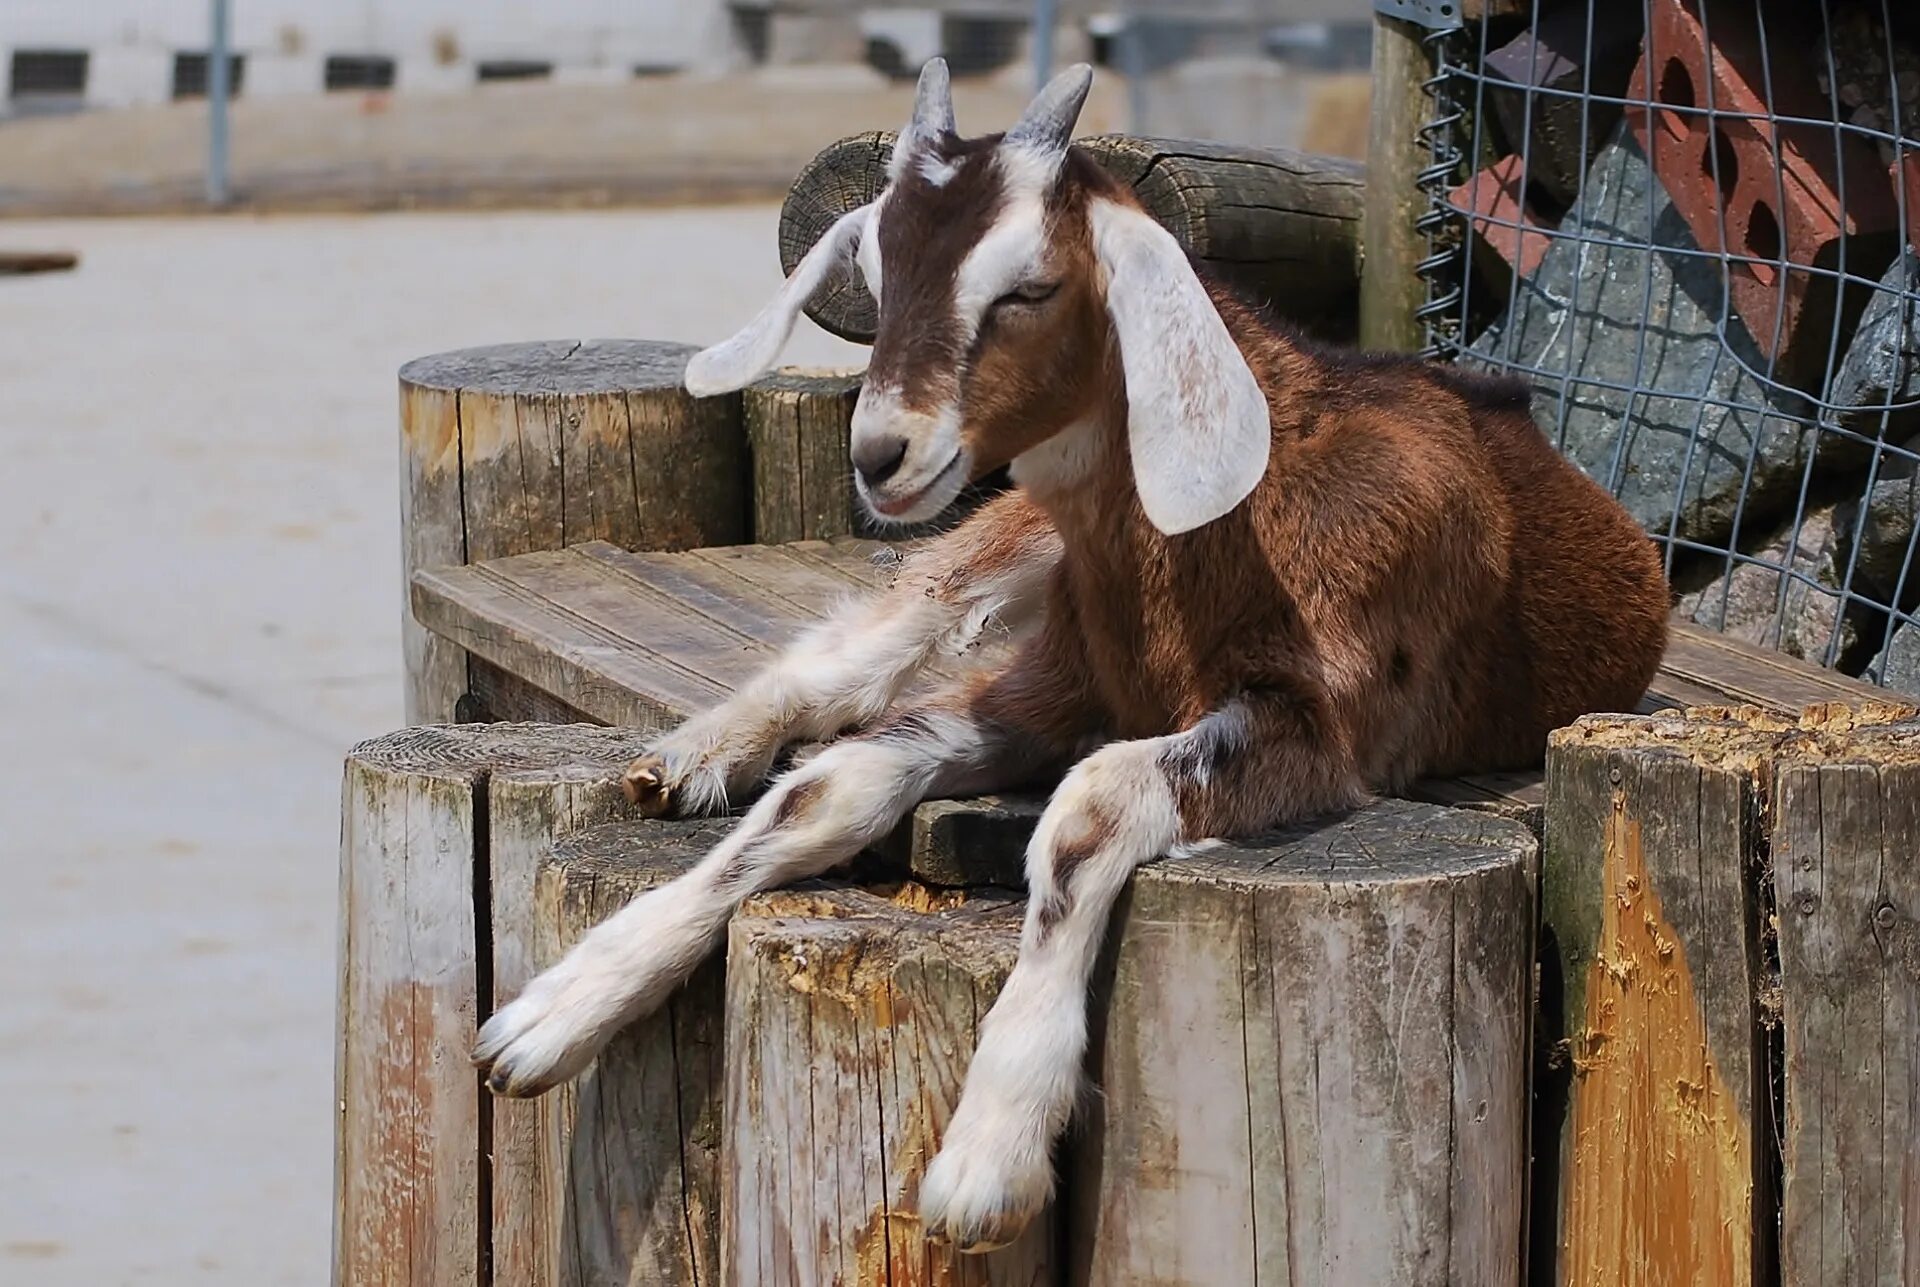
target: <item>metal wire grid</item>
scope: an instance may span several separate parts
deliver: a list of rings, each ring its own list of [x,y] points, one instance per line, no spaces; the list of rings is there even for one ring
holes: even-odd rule
[[[1515,352],[1523,306],[1541,308],[1536,284],[1516,270],[1500,296],[1466,258],[1469,215],[1446,196],[1453,184],[1466,183],[1465,209],[1474,209],[1483,173],[1467,174],[1491,155],[1488,92],[1521,94],[1520,172],[1532,175],[1536,103],[1569,100],[1579,107],[1579,157],[1593,160],[1600,138],[1590,132],[1596,107],[1620,109],[1619,135],[1606,145],[1626,148],[1627,113],[1643,112],[1650,140],[1661,126],[1656,114],[1765,123],[1772,150],[1776,210],[1787,209],[1780,126],[1817,130],[1833,139],[1841,212],[1850,213],[1844,148],[1849,137],[1865,140],[1903,172],[1919,149],[1920,85],[1901,82],[1893,0],[1867,0],[1884,44],[1891,129],[1847,119],[1833,23],[1842,3],[1818,3],[1820,39],[1813,58],[1830,110],[1822,117],[1742,112],[1715,103],[1715,75],[1706,76],[1704,105],[1665,102],[1652,73],[1638,97],[1597,93],[1592,84],[1595,23],[1618,19],[1610,2],[1585,0],[1586,28],[1578,90],[1492,80],[1483,69],[1495,42],[1510,36],[1490,14],[1463,28],[1431,35],[1437,72],[1427,86],[1435,105],[1423,134],[1431,162],[1420,175],[1430,203],[1419,225],[1428,238],[1428,302],[1421,311],[1432,355],[1524,376],[1535,385],[1535,416],[1564,452],[1580,400],[1621,399],[1604,467],[1584,466],[1617,496],[1627,491],[1635,442],[1660,414],[1687,434],[1669,508],[1645,524],[1664,549],[1668,576],[1693,618],[1883,682],[1912,686],[1912,674],[1888,674],[1897,633],[1920,659],[1915,501],[1920,491],[1920,399],[1899,396],[1920,391],[1920,307],[1905,184],[1893,183],[1897,272],[1871,277],[1848,261],[1850,238],[1841,238],[1833,264],[1794,263],[1784,236],[1774,257],[1703,248],[1662,232],[1660,183],[1646,181],[1645,237],[1624,236],[1593,207],[1597,162],[1557,228],[1494,212],[1473,213],[1473,227],[1512,238],[1545,237],[1548,255],[1575,256],[1568,298],[1548,300],[1562,328],[1581,319],[1579,294],[1592,256],[1604,256],[1602,290],[1615,257],[1640,268],[1641,315],[1625,321],[1633,351],[1627,379],[1597,373],[1593,349],[1569,341],[1558,364]],[[1683,387],[1663,387],[1650,362],[1668,319],[1652,314],[1656,267],[1677,278],[1691,260],[1718,275],[1718,297],[1707,301],[1713,344],[1708,368]],[[1835,401],[1835,376],[1853,338],[1848,321],[1890,311],[1896,328],[1888,398],[1862,404]],[[1821,370],[1792,381],[1779,369],[1789,290],[1795,276],[1827,281],[1834,299]],[[1752,423],[1729,522],[1718,535],[1691,529],[1682,519],[1701,470],[1731,463],[1714,430],[1731,415]],[[1778,287],[1772,344],[1756,350],[1733,304],[1731,270],[1740,263],[1771,270]],[[1790,512],[1780,512],[1776,485],[1768,505],[1753,504],[1771,422],[1784,422],[1802,441]],[[1873,578],[1861,571],[1877,488],[1907,480],[1904,547],[1893,537],[1898,569],[1888,571],[1885,535]],[[1753,6],[1765,102],[1774,103],[1775,58],[1808,59],[1804,45],[1780,46],[1785,34],[1769,4]],[[1773,609],[1764,620],[1733,620],[1741,580],[1771,579]],[[1832,617],[1824,640],[1788,639],[1789,610],[1810,605]],[[1802,549],[1814,515],[1829,514],[1825,551]],[[1679,0],[1700,17],[1711,52],[1711,22],[1725,7]],[[1706,148],[1714,193],[1724,193],[1721,148]],[[1725,198],[1716,198],[1722,248],[1728,245]],[[1642,32],[1652,30],[1656,0],[1642,0]],[[1543,0],[1535,0],[1527,26],[1537,31]]]

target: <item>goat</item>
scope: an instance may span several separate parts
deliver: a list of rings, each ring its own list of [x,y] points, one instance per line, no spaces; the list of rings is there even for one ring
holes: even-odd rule
[[[722,705],[660,738],[624,779],[647,813],[704,814],[759,787],[783,746],[847,734],[779,778],[696,869],[617,912],[483,1026],[474,1054],[497,1093],[534,1095],[579,1072],[618,1027],[656,1008],[721,937],[728,914],[748,892],[824,872],[884,835],[923,797],[1003,788],[1062,773],[1026,854],[1030,892],[1017,965],[984,1023],[962,1095],[918,1195],[927,1228],[969,1250],[1005,1244],[1051,1196],[1050,1148],[1070,1117],[1088,1038],[1086,990],[1111,907],[1134,866],[1185,847],[1351,806],[1424,775],[1537,764],[1550,730],[1592,710],[1633,708],[1664,651],[1669,596],[1653,546],[1614,500],[1554,452],[1530,419],[1525,386],[1405,358],[1331,350],[1291,334],[1197,273],[1174,238],[1068,139],[1092,79],[1084,65],[1056,77],[1005,136],[957,138],[944,63],[928,64],[881,197],[837,220],[751,325],[689,361],[684,382],[698,395],[737,389],[769,368],[809,296],[851,256],[879,303],[878,331],[850,433],[859,495],[876,515],[914,522],[939,514],[968,481],[1007,464],[1016,486],[905,560],[892,590],[827,622]],[[1010,660],[897,709],[906,681],[934,656],[967,648],[993,621],[1019,633]]]

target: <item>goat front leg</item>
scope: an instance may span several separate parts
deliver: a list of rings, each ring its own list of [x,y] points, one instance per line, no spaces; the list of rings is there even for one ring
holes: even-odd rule
[[[559,963],[539,976],[482,1027],[473,1054],[495,1092],[517,1096],[536,1095],[579,1073],[615,1031],[657,1008],[716,945],[733,910],[748,894],[824,872],[886,835],[913,806],[931,794],[978,792],[1018,784],[1063,761],[1064,739],[1028,724],[1007,722],[1004,713],[1049,713],[1045,702],[1007,700],[1026,686],[1016,656],[1007,675],[984,677],[973,685],[907,709],[866,733],[842,740],[781,777],[720,845],[683,876],[640,896],[588,933]]]
[[[893,586],[875,598],[857,602],[808,632],[725,702],[660,737],[627,771],[622,782],[629,797],[648,816],[698,816],[726,811],[729,801],[756,789],[783,748],[796,742],[824,739],[877,720],[896,701],[908,682],[935,657],[965,652],[993,622],[1013,631],[1037,615],[1047,580],[1060,557],[1060,540],[1044,514],[1016,493],[990,501],[958,527],[907,557]]]
[[[1108,744],[1078,763],[1051,798],[1026,854],[1029,896],[1018,961],[987,1017],[955,1112],[920,1188],[920,1210],[927,1229],[969,1251],[988,1251],[1012,1241],[1052,1195],[1051,1149],[1069,1120],[1081,1081],[1088,1036],[1087,987],[1115,900],[1135,866],[1210,837],[1253,834],[1283,822],[1357,803],[1366,793],[1346,757],[1328,745],[1311,698],[1239,697],[1180,734]]]

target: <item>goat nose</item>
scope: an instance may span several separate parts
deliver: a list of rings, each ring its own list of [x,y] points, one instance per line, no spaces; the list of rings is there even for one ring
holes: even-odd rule
[[[857,445],[852,452],[853,463],[862,480],[869,489],[882,485],[898,471],[907,453],[908,443],[904,437],[889,435],[879,435]]]

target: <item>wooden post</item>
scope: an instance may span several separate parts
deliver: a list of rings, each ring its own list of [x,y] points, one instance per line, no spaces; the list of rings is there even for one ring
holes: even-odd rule
[[[746,451],[737,396],[694,400],[680,386],[689,346],[637,341],[517,343],[419,358],[401,369],[403,563],[408,587],[416,571],[602,539],[629,548],[684,549],[746,539],[748,518]],[[420,628],[409,612],[402,620],[407,666],[407,717],[410,723],[451,720],[468,684],[464,656]]]
[[[923,1237],[916,1202],[919,1181],[956,1103],[979,1022],[997,995],[1017,953],[1022,905],[1004,895],[934,891],[912,883],[882,890],[806,887],[754,899],[730,928],[727,961],[723,1280],[741,1283],[1017,1284],[1032,1287],[1059,1282],[1052,1216],[1037,1220],[1014,1244],[982,1257],[965,1256]]]
[[[860,386],[860,372],[817,372],[787,367],[742,391],[742,413],[752,461],[753,542],[765,545],[849,535],[855,530],[855,507],[849,452],[850,421]]]
[[[1764,852],[1758,776],[1777,732],[1791,722],[1755,711],[1589,718],[1555,735],[1549,755],[1542,914],[1546,945],[1541,1009],[1548,1057],[1536,1093],[1539,1172],[1535,1195],[1535,1254],[1557,1262],[1558,1281],[1571,1287],[1629,1282],[1751,1283],[1768,1209],[1765,1152],[1770,1123],[1760,1022],[1762,927],[1755,888]]]
[[[1149,213],[1175,233],[1185,247],[1232,284],[1273,305],[1280,314],[1332,340],[1351,339],[1355,333],[1354,286],[1360,271],[1360,229],[1364,171],[1357,163],[1284,150],[1107,135],[1078,142],[1138,196]],[[852,136],[826,148],[799,174],[783,206],[780,231],[781,264],[788,272],[840,214],[874,198],[883,187],[895,136],[885,130]],[[825,328],[848,339],[870,343],[876,323],[875,306],[856,273],[846,273],[815,297],[807,312]]]
[[[1422,27],[1377,13],[1374,18],[1371,121],[1362,238],[1366,250],[1359,292],[1359,341],[1365,348],[1412,352],[1424,344],[1423,329],[1413,314],[1425,300],[1425,283],[1415,269],[1427,251],[1413,224],[1424,209],[1425,197],[1416,183],[1417,172],[1428,162],[1418,132],[1431,110],[1431,100],[1420,86],[1433,75],[1433,62],[1424,40]]]
[[[717,956],[702,966],[664,1009],[621,1032],[581,1078],[525,1105],[523,1145],[511,1156],[496,1154],[495,1187],[496,1282],[553,1287],[594,1287],[607,1283],[718,1283],[722,965]],[[735,822],[719,819],[677,823],[624,824],[587,828],[562,841],[540,866],[529,911],[540,965],[552,964],[587,931],[639,894],[683,872],[721,840]]]
[[[1920,718],[1798,739],[1783,749],[1772,774],[1775,821],[1772,866],[1779,940],[1784,1107],[1782,1130],[1781,1282],[1793,1287],[1833,1284],[1911,1284],[1920,1281]]]
[[[1103,1031],[1097,1034],[1093,1072],[1102,1093],[1088,1100],[1067,1173],[1074,1210],[1068,1237],[1075,1282],[1517,1284],[1521,1271],[1526,1147],[1526,1074],[1536,841],[1524,826],[1502,818],[1405,802],[1380,802],[1341,819],[1148,865],[1135,875],[1114,929]]]
[[[572,816],[600,810],[618,792],[606,783],[636,750],[632,734],[582,726],[483,725],[413,728],[362,744],[348,755],[343,786],[335,1243],[334,1280],[342,1284],[484,1282],[491,1251],[488,1155],[493,1110],[467,1060],[477,1017],[493,1004],[495,968],[524,977],[525,965],[511,928],[496,945],[489,908],[494,881],[509,900],[522,888],[531,863]]]

